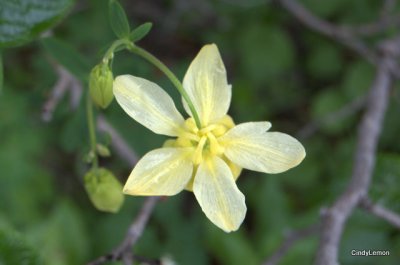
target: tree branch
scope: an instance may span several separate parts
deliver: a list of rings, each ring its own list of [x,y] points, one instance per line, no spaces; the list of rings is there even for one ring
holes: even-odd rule
[[[87,264],[90,265],[94,265],[103,264],[109,261],[121,261],[126,265],[131,265],[134,260],[154,265],[160,264],[160,260],[152,260],[137,256],[132,254],[132,248],[141,236],[158,199],[158,197],[148,197],[145,201],[138,215],[127,231],[125,238],[118,247],[109,253]],[[82,83],[73,76],[63,67],[61,65],[55,64],[59,78],[52,90],[50,97],[45,103],[43,109],[42,118],[46,121],[50,121],[53,113],[62,97],[69,88],[71,91],[71,105],[74,106],[79,102],[82,91],[83,90]],[[99,115],[97,121],[97,126],[98,130],[110,134],[112,141],[112,145],[118,155],[130,165],[134,165],[138,162],[138,157],[116,130],[111,125],[104,116]]]
[[[301,139],[305,139],[309,137],[313,134],[324,125],[331,124],[338,122],[343,119],[353,114],[361,109],[365,106],[366,100],[366,96],[361,96],[343,106],[339,109],[333,112],[329,113],[322,118],[315,121],[312,121],[299,130],[296,136]]]
[[[150,216],[159,198],[157,197],[147,197],[138,215],[134,221],[130,226],[126,234],[125,239],[121,242],[122,243],[110,252],[110,253],[100,257],[92,262],[87,263],[87,265],[98,265],[103,264],[110,261],[122,261],[126,265],[131,265],[135,257],[132,253],[132,248],[136,243],[141,236],[147,223]]]
[[[372,64],[376,64],[378,61],[376,54],[362,41],[354,37],[354,33],[345,27],[338,27],[330,23],[315,16],[295,0],[277,0],[284,8],[301,22],[309,28],[324,35],[329,37],[342,44],[348,47],[359,54]]]
[[[385,112],[388,104],[389,91],[393,80],[387,65],[389,58],[385,57],[379,65],[375,80],[370,90],[366,110],[358,129],[358,141],[355,154],[353,170],[350,182],[346,190],[331,207],[325,210],[322,215],[322,223],[320,239],[320,243],[317,252],[315,265],[338,265],[338,249],[344,226],[350,214],[360,201],[367,193],[375,163],[375,154],[379,137],[381,130]]]
[[[138,156],[135,151],[130,148],[128,143],[122,137],[119,133],[107,120],[103,115],[98,115],[97,120],[97,127],[99,131],[107,133],[110,135],[112,140],[111,143],[112,146],[117,153],[120,158],[126,161],[127,164],[131,165],[131,166],[136,164],[138,160]]]
[[[72,88],[76,85],[76,80],[65,68],[60,65],[53,63],[56,72],[58,76],[58,80],[51,90],[50,94],[48,98],[45,102],[42,108],[42,112],[41,117],[43,121],[47,122],[51,121],[54,112],[58,104],[68,90],[70,90],[72,95],[74,95],[75,101],[79,101],[80,97],[80,93],[73,93]],[[75,104],[72,106],[77,106],[71,99],[71,103]]]
[[[372,214],[386,221],[390,224],[399,229],[400,229],[400,215],[391,211],[380,205],[372,203],[372,202],[369,198],[365,197],[360,200],[359,206],[367,212]]]

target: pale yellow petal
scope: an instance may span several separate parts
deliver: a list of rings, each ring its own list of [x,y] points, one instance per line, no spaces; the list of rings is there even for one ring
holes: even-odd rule
[[[228,86],[226,70],[218,49],[215,44],[210,44],[204,46],[192,62],[185,75],[183,81],[183,85],[194,105],[200,117],[201,123],[204,126],[223,117],[228,111],[231,99],[231,85]],[[189,115],[192,115],[185,101],[184,102],[185,109]]]
[[[142,78],[129,75],[123,75],[117,77],[114,82],[113,87],[114,94],[118,103],[128,115],[144,126],[156,133],[171,136],[178,136],[179,129],[185,121],[176,108],[171,98],[164,90],[154,83]]]
[[[236,181],[240,175],[242,171],[242,167],[239,166],[234,163],[230,160],[224,156],[222,158],[226,164],[227,164],[231,171],[234,179]]]
[[[270,127],[270,123],[266,122],[250,122],[237,125],[220,138],[220,142],[225,148],[224,154],[233,162],[241,167],[256,171],[268,173],[280,173],[298,165],[305,158],[305,150],[301,143],[290,135],[278,132],[266,132]]]
[[[245,196],[238,190],[231,171],[224,161],[220,158],[215,156],[200,164],[194,180],[193,189],[196,198],[205,214],[213,223],[224,231],[229,232],[237,230],[243,221],[246,213]]]
[[[192,176],[193,164],[190,158],[190,154],[194,151],[189,148],[160,148],[147,153],[137,164],[130,175],[124,187],[123,192],[132,195],[148,195],[163,196],[175,195],[184,189]]]

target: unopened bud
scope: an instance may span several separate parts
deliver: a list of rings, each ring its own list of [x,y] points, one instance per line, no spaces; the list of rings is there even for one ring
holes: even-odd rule
[[[103,211],[115,213],[120,209],[124,201],[124,196],[122,193],[122,185],[111,172],[104,168],[99,168],[90,170],[84,177],[85,188],[88,194],[90,199],[93,204],[98,210]]]
[[[102,144],[97,143],[96,146],[96,150],[98,155],[102,157],[108,157],[112,154],[111,153],[107,146],[106,146]]]
[[[102,108],[106,108],[113,100],[113,74],[111,70],[108,65],[102,63],[95,66],[92,70],[90,74],[89,83],[89,88],[91,97],[95,104]]]

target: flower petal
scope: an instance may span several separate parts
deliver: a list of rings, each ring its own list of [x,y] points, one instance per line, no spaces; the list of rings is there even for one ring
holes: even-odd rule
[[[228,111],[231,99],[231,85],[228,86],[226,70],[216,44],[210,44],[204,46],[192,62],[185,75],[183,81],[183,85],[200,117],[201,122],[204,127],[211,122],[223,117]],[[184,106],[187,113],[192,116],[192,115],[185,101],[184,102]]]
[[[194,151],[190,148],[160,148],[147,153],[137,164],[130,175],[124,187],[123,192],[132,195],[163,195],[168,196],[177,194],[184,189],[192,176],[193,164],[190,158],[190,154]]]
[[[197,200],[206,216],[217,226],[227,232],[233,231],[237,230],[244,219],[246,213],[245,196],[238,190],[230,169],[222,159],[216,156],[201,163],[194,180],[193,190]]]
[[[127,114],[144,126],[156,133],[171,136],[178,136],[178,131],[185,121],[176,108],[170,96],[161,88],[156,84],[145,79],[129,75],[123,75],[116,78],[113,85],[113,90],[117,101]]]
[[[236,126],[227,132],[219,141],[225,148],[224,154],[232,161],[241,167],[256,171],[268,173],[280,173],[298,165],[305,158],[305,149],[299,141],[289,135],[278,132],[266,132],[271,126],[269,122],[248,122]]]

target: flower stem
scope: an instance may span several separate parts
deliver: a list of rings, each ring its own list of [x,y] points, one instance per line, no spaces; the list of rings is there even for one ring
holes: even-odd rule
[[[109,60],[112,59],[113,55],[115,51],[115,50],[119,48],[119,46],[126,45],[126,46],[131,45],[131,42],[129,40],[125,39],[118,39],[117,41],[116,39],[108,49],[105,54],[103,58],[103,62],[106,63],[108,63]]]
[[[169,68],[153,55],[147,51],[142,48],[137,46],[138,45],[132,45],[132,42],[130,46],[129,44],[126,48],[130,51],[142,57],[155,66],[166,75],[176,88],[182,96],[186,102],[190,110],[198,128],[199,129],[201,129],[201,123],[197,112],[192,102],[187,93],[184,89],[182,84]]]
[[[95,124],[93,110],[93,106],[92,101],[89,94],[87,94],[87,100],[86,104],[88,127],[89,132],[90,144],[91,154],[93,155],[92,162],[92,168],[98,168],[98,159],[96,149],[96,137]]]

